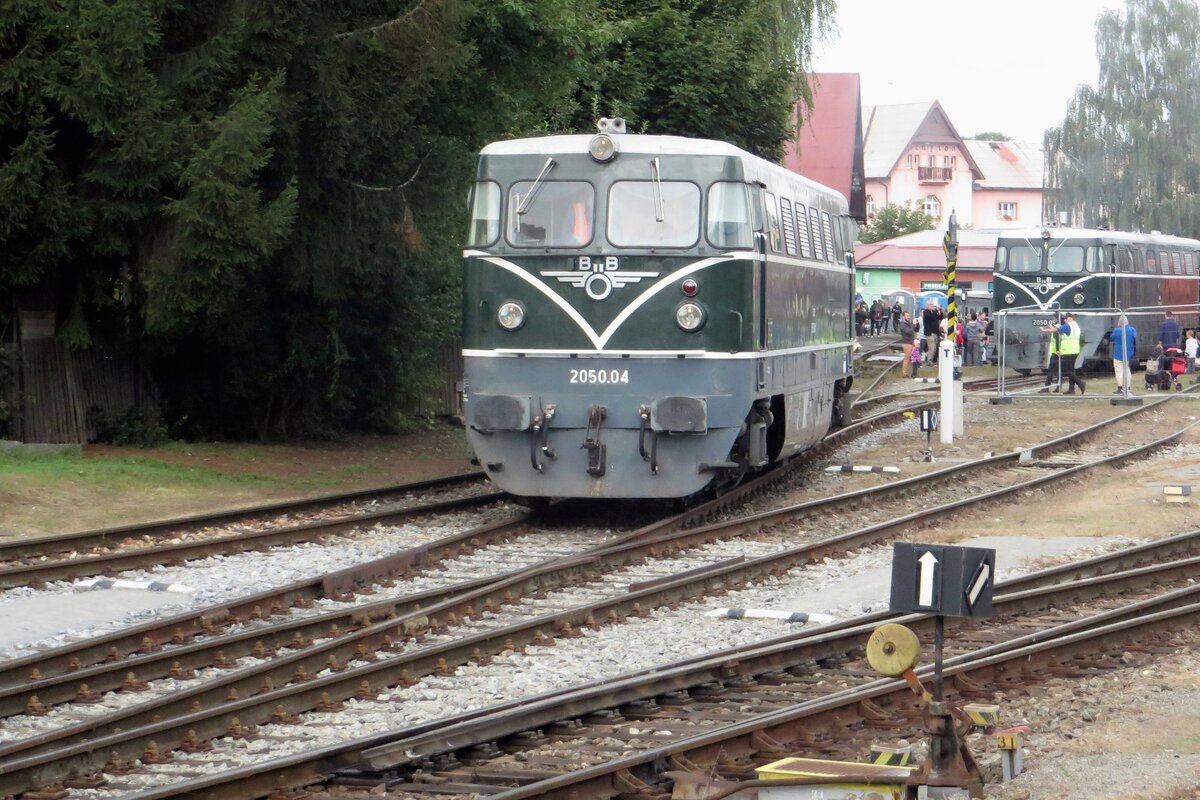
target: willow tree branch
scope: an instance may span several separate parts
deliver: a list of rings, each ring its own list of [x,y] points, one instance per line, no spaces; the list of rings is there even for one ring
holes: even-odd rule
[[[428,13],[425,7],[425,0],[421,0],[418,4],[407,12],[393,19],[375,26],[337,34],[333,36],[333,40],[343,40],[371,35],[376,35],[393,29],[411,21],[417,12]]]
[[[353,187],[364,191],[381,192],[386,192],[401,191],[412,183],[418,176],[425,162],[433,150],[431,149],[426,152],[410,177],[402,183],[391,186],[374,186],[362,184],[348,179],[344,179],[347,184]]]

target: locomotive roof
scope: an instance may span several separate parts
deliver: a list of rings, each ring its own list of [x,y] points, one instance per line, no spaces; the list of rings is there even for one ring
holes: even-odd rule
[[[1049,230],[1051,240],[1076,239],[1100,239],[1113,242],[1148,243],[1200,248],[1200,240],[1155,232],[1149,233],[1066,227],[1038,228],[1004,229],[996,229],[997,238],[1003,240],[1016,239],[1034,241],[1041,240],[1043,230]]]
[[[782,178],[828,196],[838,198],[845,204],[845,197],[839,192],[778,164],[759,157],[732,144],[723,141],[673,136],[608,133],[617,144],[618,152],[623,154],[709,156],[736,158],[746,164],[746,179],[764,179],[768,173],[775,176],[771,183]],[[480,151],[482,156],[512,155],[546,156],[551,155],[574,154],[587,155],[589,143],[597,134],[576,134],[525,138],[490,143]]]
[[[755,158],[753,155],[731,144],[722,141],[682,137],[632,134],[609,134],[617,144],[619,152],[658,155],[708,155]],[[578,134],[526,138],[497,142],[486,145],[481,152],[482,155],[540,155],[560,153],[587,154],[589,141],[597,134]]]

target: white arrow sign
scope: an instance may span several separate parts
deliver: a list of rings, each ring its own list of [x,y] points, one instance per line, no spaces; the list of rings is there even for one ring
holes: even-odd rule
[[[990,577],[990,565],[985,561],[981,566],[976,576],[969,589],[967,597],[969,607],[973,607],[979,596],[986,586]]]
[[[932,607],[934,603],[935,572],[938,561],[931,551],[926,551],[918,560],[920,564],[918,591],[918,605]]]

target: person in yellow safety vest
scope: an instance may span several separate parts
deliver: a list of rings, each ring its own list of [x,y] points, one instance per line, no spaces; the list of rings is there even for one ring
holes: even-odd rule
[[[1053,334],[1050,344],[1050,359],[1042,392],[1046,392],[1055,375],[1057,374],[1060,386],[1055,388],[1055,392],[1060,391],[1062,376],[1069,380],[1069,389],[1065,394],[1074,394],[1077,384],[1081,395],[1085,393],[1086,383],[1083,378],[1076,375],[1075,363],[1081,350],[1081,330],[1072,313],[1068,312],[1063,315],[1063,321],[1061,325],[1041,327],[1042,331]]]

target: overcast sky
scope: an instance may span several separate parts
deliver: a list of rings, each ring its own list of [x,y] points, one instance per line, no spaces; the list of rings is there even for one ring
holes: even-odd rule
[[[1124,0],[923,0],[919,3],[902,3],[889,0],[837,0],[837,30],[824,42],[816,43],[814,63],[815,72],[857,72],[861,77],[862,102],[867,106],[938,100],[961,137],[968,138],[979,132],[997,131],[1015,139],[1041,143],[1043,129],[1060,124],[1077,84],[1096,85],[1098,70],[1095,52],[1094,21],[1103,10],[1125,8]]]

